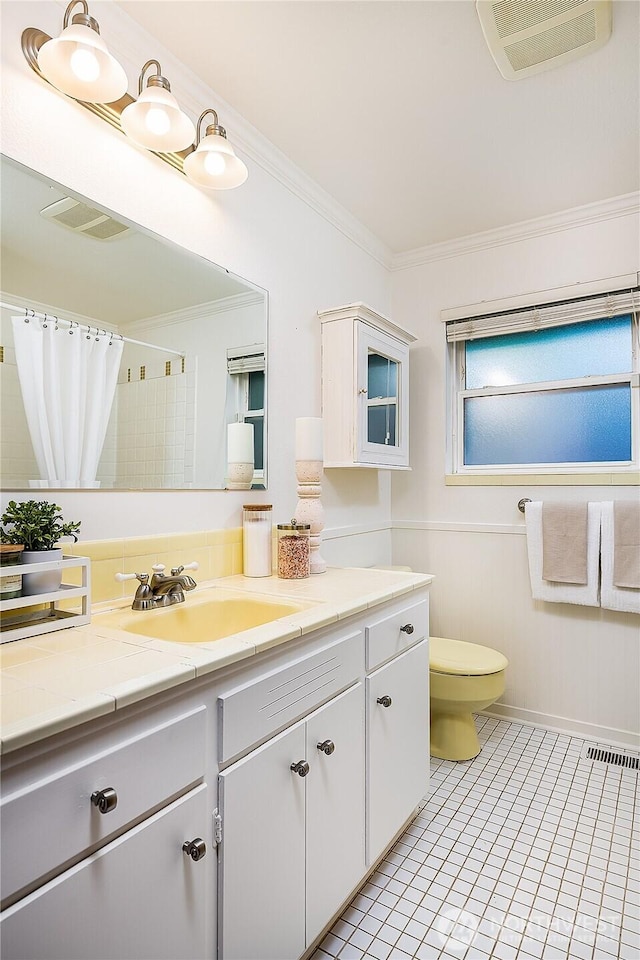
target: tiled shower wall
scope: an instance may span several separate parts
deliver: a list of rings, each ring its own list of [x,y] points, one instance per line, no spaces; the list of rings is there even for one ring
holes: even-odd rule
[[[161,360],[131,368],[123,368],[116,392],[117,442],[117,486],[121,488],[180,488],[192,486],[194,481],[196,391],[196,371],[181,372],[180,360],[169,362]]]

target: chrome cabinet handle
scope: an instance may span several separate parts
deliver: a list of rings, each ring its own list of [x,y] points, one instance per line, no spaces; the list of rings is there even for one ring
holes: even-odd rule
[[[386,695],[377,699],[377,703],[381,705],[386,708],[390,707],[392,704],[392,698]]]
[[[191,841],[185,841],[182,846],[183,852],[193,860],[196,862],[202,859],[206,854],[206,846],[205,841],[201,838],[197,837]]]
[[[335,749],[335,743],[331,740],[324,740],[326,741],[317,744],[317,749],[325,754],[325,755],[329,756],[333,753]]]
[[[102,790],[96,791],[91,795],[91,803],[96,806],[101,814],[107,814],[115,809],[118,801],[117,794],[114,788],[109,787]]]
[[[310,770],[310,766],[306,760],[302,760],[291,764],[290,769],[301,777],[306,777]]]
[[[400,632],[404,632],[408,635],[409,635],[413,634],[414,630],[414,628],[413,624],[409,623],[406,624],[400,627]]]

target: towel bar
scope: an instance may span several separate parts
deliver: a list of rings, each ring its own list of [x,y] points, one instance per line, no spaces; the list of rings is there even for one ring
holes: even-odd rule
[[[532,502],[530,498],[523,498],[519,500],[517,505],[520,512],[524,514],[525,512],[525,505],[530,502]]]

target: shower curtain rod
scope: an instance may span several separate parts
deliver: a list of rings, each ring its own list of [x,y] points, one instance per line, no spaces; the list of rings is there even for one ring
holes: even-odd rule
[[[33,318],[45,319],[67,325],[70,329],[75,327],[79,330],[87,331],[89,335],[93,329],[96,335],[116,337],[124,342],[160,351],[164,353],[170,353],[183,358],[187,355],[183,352],[177,351],[173,349],[130,338],[113,331],[100,328],[96,325],[81,324],[77,321],[71,321],[58,317],[55,313],[47,314],[0,300],[0,307],[18,311],[20,313],[26,311],[25,320]]]

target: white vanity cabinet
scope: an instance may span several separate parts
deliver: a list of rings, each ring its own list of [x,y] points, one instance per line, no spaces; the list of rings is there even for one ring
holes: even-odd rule
[[[409,345],[416,340],[414,336],[361,303],[357,303],[318,313],[322,326],[322,407],[324,430],[324,467],[372,467],[391,469],[409,469]]]
[[[201,705],[189,710],[167,708],[121,725],[116,724],[86,742],[81,739],[34,756],[29,764],[5,764],[0,815],[2,842],[2,912],[0,922],[0,951],[5,960],[177,960],[201,960],[207,951],[208,907],[212,894],[206,855],[211,847],[210,799],[204,778],[207,735],[207,709]]]
[[[3,960],[296,960],[309,950],[412,815],[427,791],[429,762],[428,637],[428,594],[426,585],[356,611],[297,638],[150,697],[115,713],[8,753],[4,760],[0,821],[2,847],[0,941]]]
[[[267,680],[233,691],[222,706],[224,731],[226,706],[239,698],[246,711],[249,698],[259,712],[270,713],[264,702],[272,697],[278,714],[295,704],[321,702],[330,691],[350,682],[350,687],[225,769],[220,775],[219,797],[223,836],[220,852],[220,906],[219,929],[220,956],[228,960],[296,960],[310,945],[364,874],[364,689],[359,677],[362,670],[362,631],[357,631],[284,669],[271,673]]]
[[[394,837],[399,825],[405,822],[427,792],[429,771],[429,678],[428,625],[428,600],[424,599],[414,603],[400,603],[367,626],[366,631],[368,675],[366,681],[367,727],[367,862],[373,864]]]

